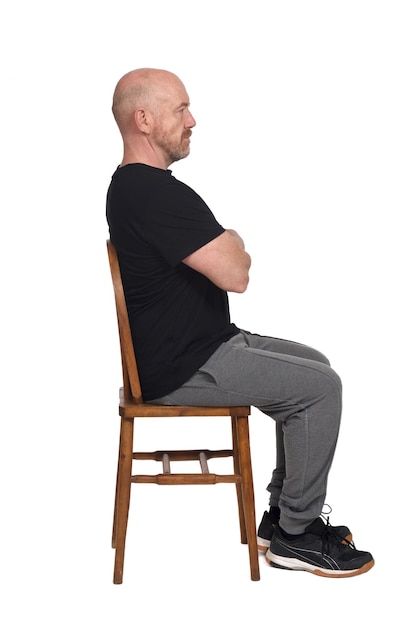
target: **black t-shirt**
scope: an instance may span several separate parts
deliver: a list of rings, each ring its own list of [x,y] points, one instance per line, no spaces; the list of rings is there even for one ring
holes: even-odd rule
[[[115,246],[118,254],[132,334],[144,400],[152,400],[167,394],[184,384],[208,359],[221,344],[239,332],[230,319],[227,293],[220,289],[204,276],[180,261],[224,232],[224,228],[218,223],[203,199],[189,187],[175,178],[170,171],[139,164],[130,164],[116,169],[107,194],[107,218],[111,240]]]

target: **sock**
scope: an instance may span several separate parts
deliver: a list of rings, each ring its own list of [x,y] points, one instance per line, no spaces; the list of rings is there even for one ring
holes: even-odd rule
[[[271,518],[274,522],[278,522],[278,521],[280,517],[280,511],[279,507],[271,506],[269,512],[269,514]]]
[[[281,533],[285,539],[292,540],[296,539],[304,534],[306,533],[295,534],[291,534],[282,529],[282,528],[283,527],[279,526]]]

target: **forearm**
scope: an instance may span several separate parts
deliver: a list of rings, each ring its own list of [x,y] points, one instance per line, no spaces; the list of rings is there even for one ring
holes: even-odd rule
[[[225,232],[183,260],[183,262],[206,276],[215,284],[225,291],[231,291],[241,293],[246,290],[249,280],[249,271],[251,264],[251,258],[244,248],[244,242],[237,232],[232,230],[226,230]]]

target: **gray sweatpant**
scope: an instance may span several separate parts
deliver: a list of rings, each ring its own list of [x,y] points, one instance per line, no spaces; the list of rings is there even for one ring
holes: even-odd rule
[[[242,331],[226,343],[222,344],[206,363],[181,387],[170,394],[153,402],[166,404],[223,405],[251,405],[273,418],[276,423],[277,458],[271,481],[267,488],[270,493],[270,505],[280,507],[281,513],[280,523],[284,530],[294,534],[303,532],[307,525],[319,516],[323,508],[326,492],[328,475],[334,454],[340,423],[342,403],[342,388],[340,378],[331,368],[327,359],[323,354],[307,346],[289,341],[257,335]]]

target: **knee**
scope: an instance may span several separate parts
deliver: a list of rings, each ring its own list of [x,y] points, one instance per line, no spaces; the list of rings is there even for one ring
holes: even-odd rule
[[[336,371],[329,365],[325,369],[326,378],[327,382],[330,386],[330,390],[336,391],[341,397],[342,393],[342,381],[340,377]]]
[[[332,397],[341,396],[342,392],[342,382],[340,377],[336,371],[331,366],[324,363],[317,363],[312,370],[312,378],[310,382],[317,392],[320,397]]]
[[[322,362],[330,367],[330,362],[328,358],[324,355],[321,353],[319,353],[321,358],[321,362]]]
[[[330,362],[328,358],[322,353],[316,349],[312,349],[312,359],[325,365],[330,366]]]

